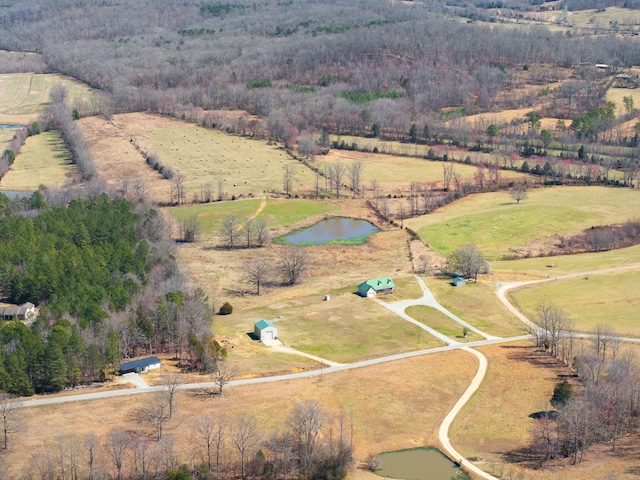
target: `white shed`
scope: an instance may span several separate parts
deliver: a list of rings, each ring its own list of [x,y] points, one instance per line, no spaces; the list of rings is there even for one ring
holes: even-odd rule
[[[262,319],[254,324],[254,334],[261,340],[273,340],[278,338],[277,328],[272,322]]]

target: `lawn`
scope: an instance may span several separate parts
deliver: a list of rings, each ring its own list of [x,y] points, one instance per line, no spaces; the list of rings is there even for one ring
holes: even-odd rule
[[[546,237],[576,233],[592,226],[624,222],[640,209],[640,192],[635,190],[600,187],[560,187],[535,189],[528,191],[528,198],[517,205],[506,192],[500,192],[472,195],[427,215],[407,220],[406,225],[416,231],[422,239],[441,254],[446,256],[459,246],[470,243],[475,243],[488,259],[497,259],[510,254],[510,249]]]
[[[51,131],[27,138],[26,142],[11,168],[0,181],[0,188],[7,190],[35,190],[41,185],[51,187],[61,185],[77,172],[76,166],[70,163],[70,157],[63,141],[58,133]]]
[[[391,302],[410,299],[420,299],[423,295],[423,291],[416,279],[412,276],[396,278],[392,279],[396,287],[395,291],[391,294],[387,294],[379,296],[378,299],[387,302]]]
[[[176,207],[167,209],[175,218],[180,220],[196,215],[200,221],[203,235],[215,235],[221,227],[223,218],[230,215],[236,215],[242,223],[246,217],[255,215],[262,203],[263,199],[251,199]],[[288,199],[266,199],[264,207],[255,218],[265,220],[269,229],[289,227],[310,217],[330,213],[338,210],[339,208],[330,204],[308,200]]]
[[[637,288],[631,287],[640,283],[640,270],[591,275],[545,283],[521,288],[510,293],[510,300],[529,318],[534,319],[538,305],[542,302],[552,303],[561,309],[573,323],[577,331],[591,333],[597,324],[607,324],[612,326],[619,336],[640,337],[640,299]]]
[[[37,119],[38,114],[47,106],[49,99],[49,92],[54,85],[61,84],[67,88],[69,93],[69,102],[72,106],[89,104],[93,95],[91,89],[85,85],[68,77],[52,74],[39,74],[21,73],[19,74],[0,74],[0,123],[17,124],[21,125]]]
[[[361,298],[355,294],[355,285],[341,289],[327,291],[313,295],[292,299],[244,310],[240,314],[217,318],[215,332],[236,339],[253,331],[253,324],[262,318],[275,322],[280,340],[286,345],[329,360],[346,363],[398,353],[444,345],[440,341],[420,330],[416,326],[395,315],[371,299]],[[331,301],[324,301],[323,296],[326,292],[331,295]]]
[[[450,283],[450,277],[431,277],[427,279],[427,284],[436,299],[441,305],[473,326],[490,335],[502,337],[518,336],[526,333],[523,323],[511,314],[498,299],[495,293],[495,283],[481,274],[477,283],[469,282],[463,287],[452,287]]]
[[[406,314],[441,333],[457,341],[465,342],[481,340],[485,338],[472,331],[468,332],[466,337],[463,336],[463,327],[459,324],[441,312],[431,307],[419,305],[409,307],[405,310]]]

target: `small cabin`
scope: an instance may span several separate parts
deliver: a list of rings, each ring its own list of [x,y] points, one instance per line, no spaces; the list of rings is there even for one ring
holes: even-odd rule
[[[272,322],[262,319],[254,324],[254,334],[260,341],[269,340],[274,340],[278,338],[277,328]]]

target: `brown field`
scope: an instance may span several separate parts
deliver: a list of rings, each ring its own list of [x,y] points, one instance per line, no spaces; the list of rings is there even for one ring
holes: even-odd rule
[[[560,381],[559,375],[570,373],[567,369],[529,344],[523,343],[479,348],[489,360],[488,372],[482,385],[454,422],[450,431],[451,442],[461,454],[469,458],[485,460],[484,470],[494,474],[503,474],[503,478],[524,478],[532,480],[563,480],[567,478],[607,478],[607,474],[615,473],[619,479],[636,478],[638,455],[638,436],[634,435],[624,439],[624,446],[615,452],[611,452],[610,446],[597,446],[588,450],[582,465],[568,466],[560,459],[552,466],[537,470],[516,464],[506,464],[504,455],[529,445],[534,421],[529,415],[547,408],[555,384]]]
[[[352,370],[316,378],[286,381],[281,383],[229,388],[221,398],[206,399],[187,392],[180,394],[176,416],[167,429],[166,435],[175,438],[175,450],[181,461],[187,461],[190,431],[195,419],[203,413],[214,414],[224,412],[231,417],[249,411],[258,421],[262,431],[266,433],[283,426],[295,403],[307,399],[316,399],[335,416],[342,406],[347,415],[353,415],[355,456],[358,466],[371,453],[421,446],[437,445],[437,432],[440,422],[467,386],[476,369],[476,362],[469,354],[461,352],[448,352]],[[88,433],[95,433],[100,439],[113,428],[124,428],[138,434],[150,433],[129,420],[130,413],[148,399],[138,395],[109,400],[98,400],[84,403],[31,408],[24,411],[25,435],[16,436],[9,452],[3,457],[12,474],[35,465],[30,456],[34,452],[53,451],[56,440],[50,432],[57,432],[68,441],[73,434],[82,437]],[[103,448],[99,447],[98,461],[105,461]],[[238,452],[230,451],[224,458],[236,459]],[[362,388],[368,385],[376,388]]]
[[[308,168],[291,158],[282,150],[263,141],[223,133],[171,118],[141,113],[115,115],[110,122],[98,117],[82,119],[80,125],[94,155],[99,176],[115,187],[120,187],[123,181],[134,179],[144,180],[153,200],[166,203],[170,201],[170,181],[164,179],[146,163],[143,154],[155,153],[163,165],[170,166],[175,172],[185,176],[186,198],[189,202],[200,195],[203,189],[209,187],[215,199],[218,194],[218,180],[223,179],[225,198],[282,193],[284,165],[291,165],[296,170],[292,193],[298,193],[309,190],[315,182],[315,176]]]

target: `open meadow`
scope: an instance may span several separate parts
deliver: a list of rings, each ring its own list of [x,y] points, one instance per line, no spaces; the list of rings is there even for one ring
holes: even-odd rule
[[[543,302],[559,307],[572,322],[575,329],[580,332],[591,333],[598,324],[610,325],[620,337],[640,337],[640,297],[636,289],[621,287],[637,285],[640,280],[640,268],[639,270],[597,274],[587,274],[577,278],[566,279],[523,287],[509,293],[510,301],[526,315],[535,319],[539,305]]]
[[[173,439],[176,458],[189,464],[189,449],[194,461],[200,462],[204,453],[193,431],[194,420],[202,414],[225,414],[231,417],[244,413],[254,415],[265,438],[273,429],[282,429],[295,404],[308,399],[315,399],[336,418],[342,408],[347,416],[346,429],[350,431],[349,418],[353,418],[353,441],[356,466],[361,467],[369,454],[396,449],[438,444],[437,435],[438,426],[448,411],[466,388],[476,369],[476,364],[468,353],[456,351],[429,355],[312,378],[286,381],[274,384],[264,384],[227,388],[221,397],[207,398],[188,392],[178,393],[176,414],[165,430],[166,437]],[[11,473],[36,469],[40,462],[24,452],[42,452],[42,445],[50,445],[46,451],[52,452],[58,438],[65,442],[78,436],[81,446],[85,435],[92,433],[99,438],[95,463],[111,470],[103,440],[111,429],[124,428],[137,436],[151,434],[150,430],[131,421],[132,412],[149,401],[149,395],[136,395],[117,399],[98,400],[85,403],[30,408],[24,411],[25,434],[16,436],[11,449],[3,458]],[[233,462],[239,461],[237,450],[226,442],[223,457]],[[127,450],[125,470],[131,469],[134,463],[132,450]],[[333,432],[336,436],[339,428],[334,424]],[[149,448],[157,446],[153,441]],[[51,432],[58,432],[53,438]]]
[[[21,73],[19,74],[0,74],[0,123],[23,125],[35,120],[48,104],[49,100],[49,93],[52,87],[59,84],[64,86],[68,89],[70,105],[76,106],[83,111],[91,111],[91,104],[94,99],[94,94],[89,87],[69,77],[53,74],[43,74]]]
[[[285,166],[293,168],[292,196],[307,191],[315,184],[315,174],[305,166],[287,155],[283,150],[264,141],[226,134],[191,123],[162,116],[143,113],[113,115],[110,121],[95,117],[80,120],[80,125],[94,156],[99,176],[115,187],[120,187],[122,183],[144,180],[151,199],[163,203],[172,203],[171,182],[165,179],[146,162],[145,155],[155,154],[162,165],[169,167],[176,173],[184,176],[185,200],[189,202],[201,199],[208,194],[214,199],[226,199],[273,194],[282,194]]]
[[[11,168],[0,180],[0,189],[12,191],[32,191],[38,189],[41,184],[47,187],[60,186],[71,179],[73,175],[78,173],[77,167],[71,163],[70,155],[63,141],[58,133],[54,131],[50,131],[34,136],[28,137],[20,153]]]
[[[444,314],[434,308],[422,305],[418,305],[406,308],[405,313],[424,324],[449,337],[454,340],[461,342],[467,342],[481,340],[485,338],[470,330],[465,337],[462,326]]]
[[[542,188],[529,190],[527,199],[518,204],[505,191],[468,196],[428,215],[406,220],[406,225],[417,232],[421,239],[442,255],[447,255],[461,245],[474,243],[488,259],[497,259],[514,254],[512,249],[536,251],[536,243],[553,236],[574,234],[593,226],[622,223],[633,217],[633,212],[640,211],[640,192],[636,190],[599,187],[563,187],[559,188]]]

